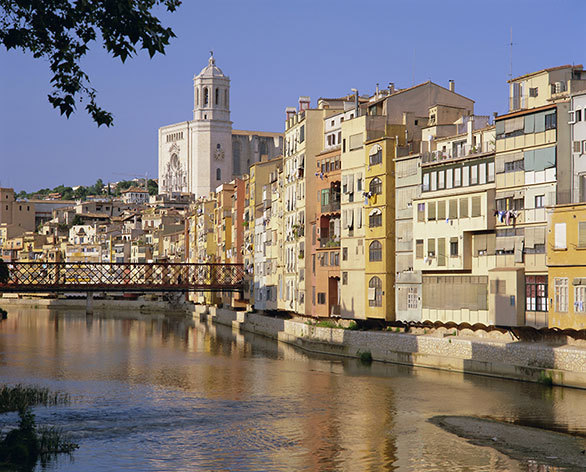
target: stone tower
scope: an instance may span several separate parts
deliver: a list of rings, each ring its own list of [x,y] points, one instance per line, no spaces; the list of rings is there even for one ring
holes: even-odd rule
[[[194,79],[194,101],[193,120],[190,125],[191,142],[193,146],[193,169],[191,177],[190,192],[199,195],[206,195],[223,182],[231,180],[233,172],[232,153],[232,123],[230,119],[230,80],[215,64],[215,60],[212,52],[208,64]]]

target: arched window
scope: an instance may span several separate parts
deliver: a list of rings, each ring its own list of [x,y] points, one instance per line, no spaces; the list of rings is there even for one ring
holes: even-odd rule
[[[216,180],[220,181],[221,179],[221,170],[222,169],[218,168],[216,170]]]
[[[199,106],[199,89],[196,89],[196,106]]]
[[[369,189],[370,193],[374,195],[377,194],[382,194],[382,184],[381,180],[377,177],[374,177],[376,178],[372,179],[369,185]]]
[[[369,306],[374,307],[382,307],[382,282],[380,278],[375,276],[370,279],[369,284],[368,296],[369,302]]]
[[[374,165],[382,163],[382,148],[380,145],[376,144],[371,148],[369,155],[369,163],[370,165]]]
[[[382,212],[380,209],[376,208],[369,213],[369,226],[370,228],[383,226],[382,225]]]
[[[382,244],[378,241],[374,240],[369,246],[369,261],[372,262],[378,261],[382,261]]]
[[[219,105],[219,90],[217,87],[215,90],[215,105]]]
[[[203,105],[206,106],[209,104],[209,92],[207,87],[206,86],[203,90]]]

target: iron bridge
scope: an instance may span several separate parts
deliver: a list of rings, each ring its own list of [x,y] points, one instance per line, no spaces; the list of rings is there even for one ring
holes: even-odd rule
[[[203,263],[103,263],[78,262],[6,262],[9,274],[8,283],[0,283],[0,292],[101,292],[179,292],[194,291],[227,292],[242,291],[245,271],[243,264]]]

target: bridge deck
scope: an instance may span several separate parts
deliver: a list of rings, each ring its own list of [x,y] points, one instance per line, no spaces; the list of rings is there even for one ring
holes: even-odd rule
[[[207,264],[173,263],[75,263],[14,262],[6,264],[9,271],[9,281],[0,285],[0,292],[97,292],[101,291],[116,292],[125,292],[136,291],[143,292],[196,291],[239,291],[243,290],[244,268],[242,264]]]

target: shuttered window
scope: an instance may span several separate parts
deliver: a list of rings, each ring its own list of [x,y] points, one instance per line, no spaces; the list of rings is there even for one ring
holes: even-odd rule
[[[358,133],[358,134],[351,135],[349,138],[349,149],[352,150],[362,147],[363,141],[362,137],[362,133]]]
[[[423,276],[422,291],[422,304],[424,309],[457,310],[463,309],[476,310],[488,310],[488,277],[484,276]],[[454,296],[455,292],[459,296]]]
[[[416,258],[419,259],[423,259],[424,255],[424,240],[423,240],[419,239],[421,240],[416,240]]]
[[[435,257],[436,252],[435,251],[435,240],[434,238],[430,238],[427,243],[428,251],[428,257]]]
[[[460,198],[459,201],[459,214],[460,218],[467,218],[469,214],[468,209],[469,204],[468,203],[468,198],[466,197],[464,198]]]
[[[582,248],[586,248],[586,222],[579,222],[578,225],[578,247]]]
[[[566,223],[559,223],[555,225],[555,246],[554,244],[555,249],[567,249],[566,242]]]
[[[446,202],[442,200],[437,202],[437,219],[441,221],[441,220],[445,220],[446,216]]]
[[[437,262],[438,266],[445,266],[446,264],[445,238],[438,238],[437,243],[438,241],[437,256]]]
[[[428,202],[427,206],[428,208],[428,220],[431,221],[436,219],[436,203],[434,202]]]
[[[458,217],[458,200],[456,199],[453,199],[449,200],[449,218],[452,219],[457,219]]]
[[[481,198],[480,196],[476,196],[471,198],[472,202],[471,217],[478,217],[482,215],[481,210]]]

